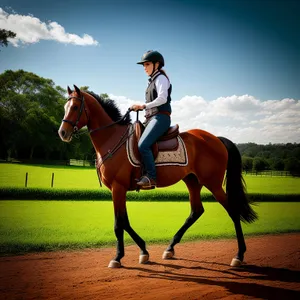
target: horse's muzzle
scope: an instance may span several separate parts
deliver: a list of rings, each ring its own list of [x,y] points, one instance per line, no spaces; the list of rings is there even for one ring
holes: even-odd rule
[[[59,137],[60,137],[62,141],[66,142],[70,142],[72,139],[72,137],[73,131],[65,129],[63,125],[65,124],[62,124],[59,129],[58,131]]]

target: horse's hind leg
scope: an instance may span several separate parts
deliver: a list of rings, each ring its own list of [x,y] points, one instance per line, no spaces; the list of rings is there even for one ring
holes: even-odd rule
[[[199,217],[203,214],[204,210],[201,201],[200,197],[200,193],[202,186],[198,182],[197,178],[194,174],[190,174],[182,180],[186,183],[186,184],[189,191],[189,195],[191,208],[191,212],[189,216],[183,225],[174,236],[170,244],[166,250],[163,254],[163,259],[168,259],[173,257],[175,252],[174,251],[174,246],[179,243],[184,234],[190,226],[192,226]]]
[[[235,258],[232,259],[231,266],[240,266],[243,261],[244,257],[244,253],[246,252],[246,246],[242,229],[239,215],[233,215],[230,211],[228,203],[227,196],[221,186],[220,188],[216,189],[210,189],[215,198],[225,209],[234,223],[236,234],[238,245],[238,252]]]

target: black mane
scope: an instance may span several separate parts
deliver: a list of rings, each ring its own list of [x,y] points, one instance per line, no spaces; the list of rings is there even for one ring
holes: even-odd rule
[[[114,101],[115,100],[108,99],[104,99],[98,95],[93,92],[89,91],[87,91],[87,93],[94,97],[99,103],[114,122],[116,122],[122,119],[123,117],[119,109]],[[126,125],[131,123],[131,118],[129,113],[126,117],[126,118],[119,122],[120,125]]]

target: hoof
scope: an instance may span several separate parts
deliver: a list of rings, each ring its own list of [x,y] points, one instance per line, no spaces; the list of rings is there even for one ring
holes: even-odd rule
[[[121,267],[121,263],[115,260],[111,260],[108,266],[110,268],[120,268]]]
[[[166,251],[168,250],[164,251],[163,255],[162,256],[163,259],[172,259],[174,256],[175,252],[173,251]]]
[[[141,254],[139,257],[139,263],[141,264],[145,264],[149,262],[149,254]]]
[[[230,266],[234,267],[238,267],[242,265],[242,261],[237,258],[233,258],[231,262]]]

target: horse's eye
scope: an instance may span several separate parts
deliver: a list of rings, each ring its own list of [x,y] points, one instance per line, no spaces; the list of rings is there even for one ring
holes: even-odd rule
[[[76,111],[78,108],[78,106],[74,106],[73,109],[74,110]]]

